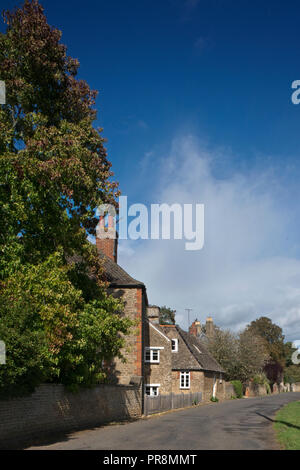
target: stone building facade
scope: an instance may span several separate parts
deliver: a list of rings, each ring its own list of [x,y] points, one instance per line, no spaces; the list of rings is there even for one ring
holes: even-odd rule
[[[150,395],[167,394],[172,393],[172,377],[170,372],[172,367],[172,360],[171,341],[165,333],[159,324],[159,307],[147,307],[147,317],[145,322],[144,335],[144,392]]]
[[[167,336],[176,344],[176,348],[172,352],[172,393],[187,393],[202,392],[202,397],[203,401],[209,401],[212,395],[223,399],[225,385],[222,377],[223,371],[221,367],[210,354],[207,350],[203,342],[199,339],[198,335],[191,334],[184,331],[178,326],[173,325],[162,327]]]
[[[158,307],[149,305],[145,285],[132,277],[117,264],[117,239],[112,237],[113,219],[109,217],[106,232],[107,236],[103,236],[103,219],[99,220],[102,231],[102,238],[97,235],[96,244],[103,263],[105,278],[109,285],[108,292],[114,296],[123,300],[124,304],[124,315],[135,321],[135,325],[126,337],[126,344],[122,352],[126,360],[125,362],[117,358],[107,366],[111,383],[130,384],[143,383],[144,393],[150,396],[185,393],[202,392],[203,398],[208,401],[212,395],[216,396],[220,391],[220,385],[222,381],[222,370],[220,366],[210,355],[200,340],[201,328],[200,322],[193,324],[189,334],[176,325],[159,325],[159,319],[160,311]],[[206,323],[209,334],[213,334],[213,325],[210,317]]]

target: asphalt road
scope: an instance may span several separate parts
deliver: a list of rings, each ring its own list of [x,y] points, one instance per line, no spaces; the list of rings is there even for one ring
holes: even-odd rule
[[[285,404],[293,401],[300,400],[300,393],[285,393],[278,395],[249,399],[233,400],[221,403],[215,403],[172,412],[124,424],[111,425],[89,430],[74,433],[60,438],[57,442],[47,445],[31,447],[30,449],[65,450],[83,449],[124,450],[215,450],[262,450],[278,448],[274,436],[272,422],[275,412]]]

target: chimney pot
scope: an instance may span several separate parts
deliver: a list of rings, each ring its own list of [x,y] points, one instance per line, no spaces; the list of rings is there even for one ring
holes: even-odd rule
[[[100,215],[99,223],[96,229],[96,244],[98,251],[100,251],[108,257],[113,261],[117,263],[118,236],[115,227],[115,221],[113,216],[108,215],[108,223],[105,227],[105,217]]]

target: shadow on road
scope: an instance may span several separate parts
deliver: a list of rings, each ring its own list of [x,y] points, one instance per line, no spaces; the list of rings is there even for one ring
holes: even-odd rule
[[[286,425],[288,427],[293,428],[299,430],[300,430],[300,426],[297,426],[290,423],[278,420],[274,420],[258,412],[256,412],[256,414],[274,423],[280,423]]]

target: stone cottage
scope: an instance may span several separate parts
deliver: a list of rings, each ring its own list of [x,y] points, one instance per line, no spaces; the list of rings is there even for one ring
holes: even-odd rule
[[[210,355],[204,344],[198,337],[184,331],[178,325],[159,325],[159,308],[152,307],[151,313],[148,317],[150,327],[148,330],[148,336],[147,340],[149,344],[148,349],[152,352],[146,356],[145,376],[145,383],[146,393],[153,396],[160,394],[176,393],[174,394],[185,393],[202,392],[204,401],[209,401],[212,396],[218,396],[223,397],[225,384],[222,375],[224,371],[214,358]]]
[[[108,217],[107,238],[96,236],[96,243],[103,265],[106,280],[109,284],[108,292],[114,296],[124,301],[124,314],[135,321],[135,326],[126,338],[126,346],[122,352],[126,359],[126,363],[117,358],[108,367],[111,381],[123,384],[142,382],[146,395],[155,396],[159,394],[201,392],[204,400],[209,400],[211,396],[216,396],[222,387],[222,370],[219,364],[215,361],[197,336],[186,332],[174,325],[159,325],[159,317],[160,311],[158,307],[149,305],[145,284],[133,278],[117,264],[117,240],[113,235],[113,222],[112,217]],[[100,223],[104,223],[103,218]]]

